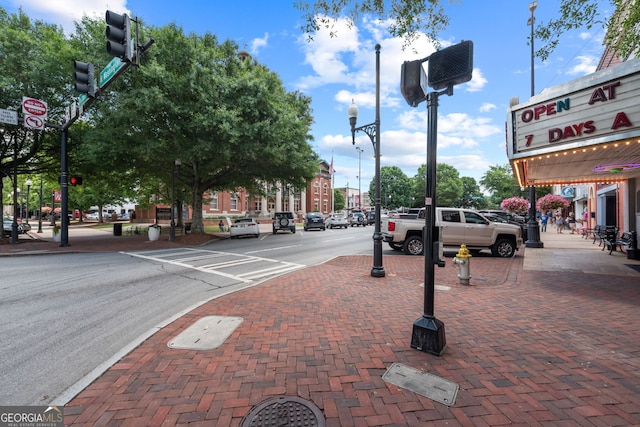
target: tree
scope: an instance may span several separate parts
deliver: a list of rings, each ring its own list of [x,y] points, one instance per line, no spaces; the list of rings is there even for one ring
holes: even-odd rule
[[[323,28],[329,29],[331,37],[338,36],[335,26],[337,19],[346,17],[350,26],[356,22],[361,15],[371,14],[376,16],[383,22],[387,22],[387,30],[392,36],[403,38],[403,47],[409,46],[421,33],[438,46],[439,34],[447,27],[449,20],[441,0],[393,0],[389,1],[369,0],[356,1],[344,0],[322,0],[308,1],[300,0],[293,5],[303,13],[303,21],[302,30],[307,34],[309,39],[313,39],[313,34]],[[535,38],[543,43],[534,54],[544,61],[548,58],[558,44],[560,39],[567,31],[584,27],[588,29],[595,25],[607,26],[609,30],[605,42],[608,47],[620,53],[622,57],[627,58],[640,52],[640,33],[636,30],[640,24],[640,0],[611,0],[611,4],[615,7],[615,12],[607,22],[603,19],[598,9],[599,0],[561,0],[557,18],[548,22],[542,22],[536,27]],[[458,2],[445,2],[450,5]]]
[[[262,194],[270,183],[285,182],[296,188],[304,188],[315,176],[319,160],[309,143],[312,120],[309,98],[298,92],[287,92],[277,75],[250,58],[242,60],[238,57],[238,47],[231,41],[220,42],[210,33],[200,36],[183,34],[182,29],[174,25],[148,30],[157,41],[143,58],[142,67],[125,72],[126,78],[119,80],[100,104],[96,122],[97,134],[87,138],[96,142],[97,150],[111,158],[126,156],[129,168],[134,167],[140,177],[154,177],[166,183],[170,182],[175,160],[180,159],[182,165],[176,186],[190,188],[190,202],[193,207],[192,232],[204,233],[201,208],[206,191],[245,189],[253,194]]]
[[[457,205],[457,206],[467,208],[475,209],[477,210],[486,208],[487,202],[474,178],[470,177],[462,177],[462,194]]]
[[[334,189],[334,206],[333,211],[336,212],[343,210],[345,206],[345,198],[343,193],[338,189]]]
[[[479,183],[490,193],[489,201],[492,207],[498,208],[503,200],[513,196],[520,195],[521,191],[513,175],[513,171],[509,165],[492,165],[489,169],[483,176]]]
[[[380,170],[380,180],[381,184],[380,189],[381,205],[388,209],[395,209],[402,207],[410,206],[412,201],[411,181],[398,166],[383,166]],[[371,180],[369,187],[369,194],[375,197],[375,180]]]
[[[57,123],[63,115],[66,100],[70,97],[72,74],[71,60],[72,54],[61,28],[38,21],[33,22],[21,10],[15,14],[9,14],[0,6],[0,104],[2,108],[20,111],[23,96],[40,99],[48,103],[48,122]],[[3,125],[0,129],[0,177],[14,177],[14,175],[44,175],[47,182],[57,183],[60,162],[60,133],[54,129],[32,130],[23,126]],[[4,179],[0,179],[0,193],[4,194],[3,187]],[[0,197],[0,210],[4,211],[2,204],[4,200]]]
[[[437,206],[457,206],[463,190],[463,184],[458,171],[452,166],[439,162],[436,166],[436,200]],[[424,163],[419,169],[413,180],[414,188],[413,188],[415,200],[421,200],[419,206],[424,206],[424,202],[426,194],[426,166]]]

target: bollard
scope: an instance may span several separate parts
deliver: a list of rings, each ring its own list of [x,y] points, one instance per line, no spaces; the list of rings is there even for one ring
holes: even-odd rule
[[[453,264],[459,265],[459,272],[458,277],[461,284],[465,285],[469,285],[471,277],[470,274],[470,258],[472,257],[467,248],[466,245],[462,244],[459,251],[456,255],[453,260]]]

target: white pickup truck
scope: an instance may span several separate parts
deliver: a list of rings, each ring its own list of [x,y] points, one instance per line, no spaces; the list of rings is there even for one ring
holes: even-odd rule
[[[493,255],[507,258],[513,256],[523,243],[522,232],[520,226],[504,223],[492,222],[476,211],[458,208],[436,207],[436,226],[441,227],[441,233],[440,240],[443,247],[452,246],[458,247],[464,243],[471,252],[483,249],[490,249]],[[387,217],[382,219],[381,230],[384,240],[395,250],[400,250],[409,255],[421,255],[423,251],[423,228],[425,224],[425,212],[424,207],[419,213],[417,218],[401,218]]]

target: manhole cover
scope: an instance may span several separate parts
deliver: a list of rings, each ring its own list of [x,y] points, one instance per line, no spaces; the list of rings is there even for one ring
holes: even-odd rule
[[[325,427],[325,421],[319,408],[309,401],[296,397],[279,397],[266,400],[255,407],[244,417],[240,427],[282,427],[299,426],[310,427],[314,426],[321,427]]]

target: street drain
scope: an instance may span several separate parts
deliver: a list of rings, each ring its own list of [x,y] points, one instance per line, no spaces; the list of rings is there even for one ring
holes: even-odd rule
[[[198,320],[168,343],[169,348],[179,349],[208,350],[218,348],[233,332],[242,322],[242,318],[238,317],[206,316]]]
[[[454,405],[457,393],[459,388],[458,384],[430,374],[421,372],[417,370],[395,362],[382,376],[383,380],[448,406]]]
[[[241,427],[292,427],[296,426],[313,427],[325,427],[325,421],[320,409],[311,402],[298,397],[290,397],[284,396],[266,400],[254,407],[242,420]]]

